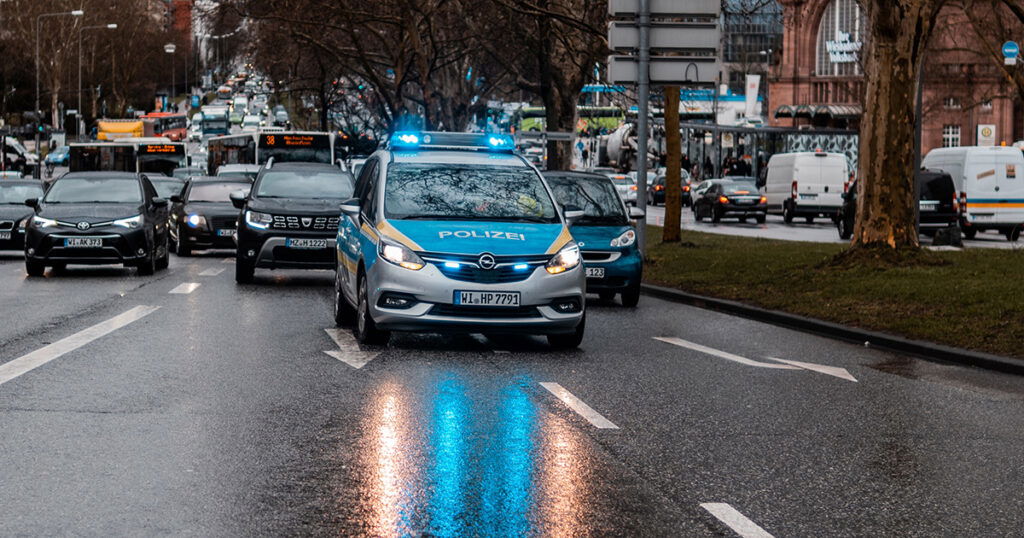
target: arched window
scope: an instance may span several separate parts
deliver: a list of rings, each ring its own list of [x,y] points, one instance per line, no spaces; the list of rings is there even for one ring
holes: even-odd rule
[[[862,46],[862,29],[866,24],[864,15],[857,0],[833,0],[824,11],[819,27],[817,43],[817,56],[816,74],[820,76],[853,76],[861,74],[860,53]]]

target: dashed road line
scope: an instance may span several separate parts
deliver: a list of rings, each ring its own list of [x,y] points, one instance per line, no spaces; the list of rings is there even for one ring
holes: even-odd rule
[[[557,383],[551,382],[542,382],[539,384],[555,396],[571,409],[584,418],[594,426],[600,429],[620,429],[616,425]]]
[[[773,536],[730,505],[726,503],[703,503],[699,505],[743,538],[773,538]]]
[[[161,307],[157,306],[137,306],[119,315],[83,330],[9,362],[0,365],[0,384],[7,382],[81,347],[97,339],[148,315]]]
[[[180,284],[168,292],[170,294],[189,294],[196,290],[202,284],[193,282],[188,282]]]
[[[663,342],[682,347],[748,366],[771,369],[796,370],[801,369],[793,365],[768,363],[757,361],[726,352],[674,337],[654,337],[654,339]]]
[[[360,369],[378,356],[380,352],[363,351],[348,330],[337,328],[327,328],[325,330],[338,347],[338,350],[325,350],[324,353],[356,369]]]
[[[200,276],[217,276],[222,273],[227,269],[224,268],[210,268],[199,273]]]

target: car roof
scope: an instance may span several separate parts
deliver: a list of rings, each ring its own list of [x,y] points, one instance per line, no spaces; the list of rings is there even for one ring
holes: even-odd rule
[[[261,165],[249,164],[223,164],[218,169],[218,173],[223,172],[253,172],[261,170]]]
[[[201,183],[231,183],[252,184],[249,180],[243,178],[231,177],[232,178],[213,176],[192,176],[189,180],[192,184]]]
[[[284,162],[280,163],[275,163],[267,169],[276,171],[281,170],[287,171],[290,170],[311,170],[319,169],[337,171],[341,172],[341,169],[334,165],[325,163],[305,162]]]
[[[101,171],[82,171],[78,172],[69,172],[61,176],[59,179],[72,178],[81,178],[85,179],[96,178],[125,179],[138,179],[139,175],[135,173],[127,172]]]
[[[480,166],[497,166],[521,168],[529,168],[529,164],[521,156],[511,153],[505,153],[470,150],[396,150],[388,150],[394,163],[437,164],[462,164]]]

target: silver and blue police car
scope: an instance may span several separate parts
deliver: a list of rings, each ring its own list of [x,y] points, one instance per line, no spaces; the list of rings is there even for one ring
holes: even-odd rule
[[[582,342],[585,326],[585,279],[580,250],[569,231],[571,221],[584,215],[577,207],[559,207],[541,174],[515,151],[511,137],[493,134],[400,132],[393,135],[387,147],[368,158],[360,171],[353,199],[344,202],[336,244],[338,265],[335,292],[335,319],[340,326],[354,322],[357,340],[370,344],[386,343],[391,331],[544,334],[554,348],[575,348]]]

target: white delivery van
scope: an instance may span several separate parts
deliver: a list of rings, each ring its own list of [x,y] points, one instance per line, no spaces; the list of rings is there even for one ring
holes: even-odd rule
[[[845,155],[838,153],[816,152],[800,152],[776,154],[769,160],[764,188],[769,213],[782,215],[786,223],[791,223],[795,217],[804,217],[809,224],[817,217],[824,217],[834,220],[843,201],[843,193],[848,184],[850,176]]]
[[[998,230],[1013,242],[1018,239],[1024,219],[1024,154],[1019,148],[995,146],[990,147],[966,146],[951,148],[940,148],[930,151],[923,160],[922,167],[941,170],[951,175],[958,191],[961,205],[966,204],[961,228],[968,239],[974,238],[979,231]]]

